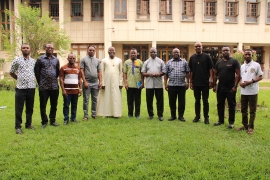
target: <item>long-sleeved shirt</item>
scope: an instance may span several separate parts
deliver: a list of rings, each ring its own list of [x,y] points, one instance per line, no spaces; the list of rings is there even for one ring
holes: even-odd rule
[[[58,90],[59,88],[58,83],[59,69],[60,63],[59,65],[59,60],[57,57],[53,56],[50,58],[47,57],[46,54],[44,54],[37,59],[35,66],[35,75],[39,86],[39,90],[41,91],[46,90]]]

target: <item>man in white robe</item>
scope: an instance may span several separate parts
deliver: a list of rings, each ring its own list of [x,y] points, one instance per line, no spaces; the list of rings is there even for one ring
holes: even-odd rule
[[[97,108],[97,114],[98,116],[102,116],[120,118],[122,115],[122,105],[121,90],[123,86],[122,62],[123,61],[119,58],[115,57],[115,48],[111,46],[108,50],[109,57],[103,59],[101,63],[101,70],[103,78],[101,79],[103,80],[102,84],[102,88],[99,93],[98,97]]]

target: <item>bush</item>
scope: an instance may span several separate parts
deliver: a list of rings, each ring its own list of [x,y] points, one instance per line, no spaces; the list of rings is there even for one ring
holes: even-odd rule
[[[11,79],[7,77],[3,78],[5,79],[0,80],[0,89],[11,90],[15,90],[17,81],[13,79]]]

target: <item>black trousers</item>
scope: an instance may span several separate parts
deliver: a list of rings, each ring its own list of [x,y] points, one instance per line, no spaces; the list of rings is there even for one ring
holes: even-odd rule
[[[163,89],[164,88],[155,88],[153,89],[146,89],[146,94],[147,108],[149,116],[154,116],[153,105],[153,100],[155,94],[156,99],[157,113],[158,117],[163,117],[164,106]]]
[[[257,103],[258,96],[257,94],[255,95],[241,95],[241,106],[242,120],[242,124],[246,127],[248,127],[254,129],[254,123],[256,115]],[[249,123],[248,122],[248,105],[249,107],[250,114]]]
[[[179,117],[183,117],[184,116],[185,106],[185,98],[186,90],[185,86],[168,86],[168,90],[169,104],[171,113],[171,117],[176,118],[176,100],[178,96],[178,115]]]
[[[217,104],[218,114],[219,122],[224,123],[224,119],[225,103],[226,98],[228,103],[229,109],[229,124],[234,124],[235,120],[236,102],[236,91],[231,93],[232,92],[225,92],[220,90],[218,90],[222,88],[218,88],[217,95]]]
[[[134,103],[135,105],[135,116],[140,116],[140,112],[141,98],[141,89],[135,88],[129,88],[126,90],[127,94],[127,98],[128,110],[128,114],[129,116],[133,116],[134,108]]]
[[[50,123],[54,123],[56,120],[57,103],[58,103],[59,90],[45,90],[43,91],[39,91],[40,105],[40,111],[42,122],[42,124],[47,124],[48,122],[48,118],[46,112],[46,108],[48,99],[50,98],[50,106],[51,104],[49,118],[50,119]]]
[[[208,100],[209,96],[209,86],[195,86],[194,88],[193,86],[193,91],[195,99],[195,110],[196,118],[200,118],[200,117],[201,103],[200,105],[201,98],[202,96],[203,104],[203,108],[204,118],[209,118],[209,104]]]
[[[20,128],[21,128],[22,120],[22,114],[24,106],[24,102],[26,106],[26,120],[25,127],[27,127],[31,125],[32,123],[32,118],[34,103],[35,93],[35,89],[16,89],[15,96],[15,129]]]

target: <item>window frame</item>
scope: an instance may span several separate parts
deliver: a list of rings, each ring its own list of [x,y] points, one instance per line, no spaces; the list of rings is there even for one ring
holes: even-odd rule
[[[103,2],[91,0],[91,16],[93,21],[93,18],[103,18],[104,16],[104,2],[102,1]],[[98,14],[97,16],[94,12],[94,6],[95,8],[94,4],[98,4]],[[101,8],[102,6],[102,10],[101,12]]]
[[[254,1],[256,2],[251,2],[248,0],[244,1],[246,2],[245,17],[245,23],[250,24],[250,23],[253,24],[257,24],[259,23],[261,7],[260,6],[261,1],[259,0]]]
[[[164,21],[172,21],[173,10],[172,7],[173,0],[159,0],[159,20]],[[166,18],[168,16],[170,16],[170,19]],[[165,18],[161,18],[164,16]],[[169,3],[169,7],[168,5]],[[168,11],[169,9],[169,13]],[[164,12],[166,13],[163,13]]]
[[[137,20],[149,20],[150,18],[150,0],[136,0],[136,15]]]
[[[195,19],[195,0],[182,0],[182,5],[181,9],[182,11],[181,16],[182,14],[182,19],[180,20],[185,21],[194,21]],[[187,6],[186,2],[187,3],[191,3],[193,7],[192,7],[193,13],[186,13],[188,12],[192,12],[192,11],[188,11],[190,10],[187,10],[192,8],[188,8],[186,7],[191,7],[191,6]],[[183,16],[192,17],[192,20],[187,19],[183,19]]]
[[[71,5],[71,17],[74,18],[79,17],[83,17],[83,0],[80,1],[82,2],[73,2],[72,0],[70,1]],[[73,15],[73,10],[72,12],[73,8],[73,5],[77,5],[75,4],[81,4],[81,10],[80,15]]]
[[[266,15],[267,13],[267,18],[270,18],[270,2],[267,2],[267,12]]]
[[[217,22],[217,0],[203,0],[203,22]],[[214,5],[213,7],[211,3],[214,3]],[[213,9],[214,9],[214,11],[210,10]]]
[[[42,1],[40,2],[35,2],[37,1],[31,2],[30,0],[29,5],[31,8],[35,8],[33,7],[38,8],[40,9],[40,18],[42,15]]]
[[[53,2],[49,1],[49,13],[50,17],[53,17],[53,19],[59,19],[59,1],[57,2]],[[58,16],[53,16],[51,12],[52,10],[51,5],[58,5]]]
[[[224,7],[226,8],[225,11],[225,16],[232,17],[237,17],[239,14],[239,1],[232,1],[226,0],[228,1],[225,1],[226,6]],[[228,9],[230,9],[229,4],[234,4],[235,11],[234,9],[234,11],[235,15],[230,15],[231,10]]]
[[[259,7],[260,1],[256,2],[251,2],[247,1],[246,6],[247,4],[246,13],[246,17],[258,18],[260,15],[260,8]],[[256,16],[252,16],[252,7],[250,6],[255,5],[256,5]]]
[[[127,20],[127,13],[128,9],[127,11],[128,5],[127,6],[128,1],[126,0],[114,0],[114,19],[117,20]],[[119,12],[116,11],[117,7],[116,9],[117,5],[117,1],[119,4]],[[124,5],[123,7],[124,1],[126,6],[125,8],[125,12],[123,11],[124,7],[123,9]],[[116,16],[124,16],[124,18],[118,17]]]

